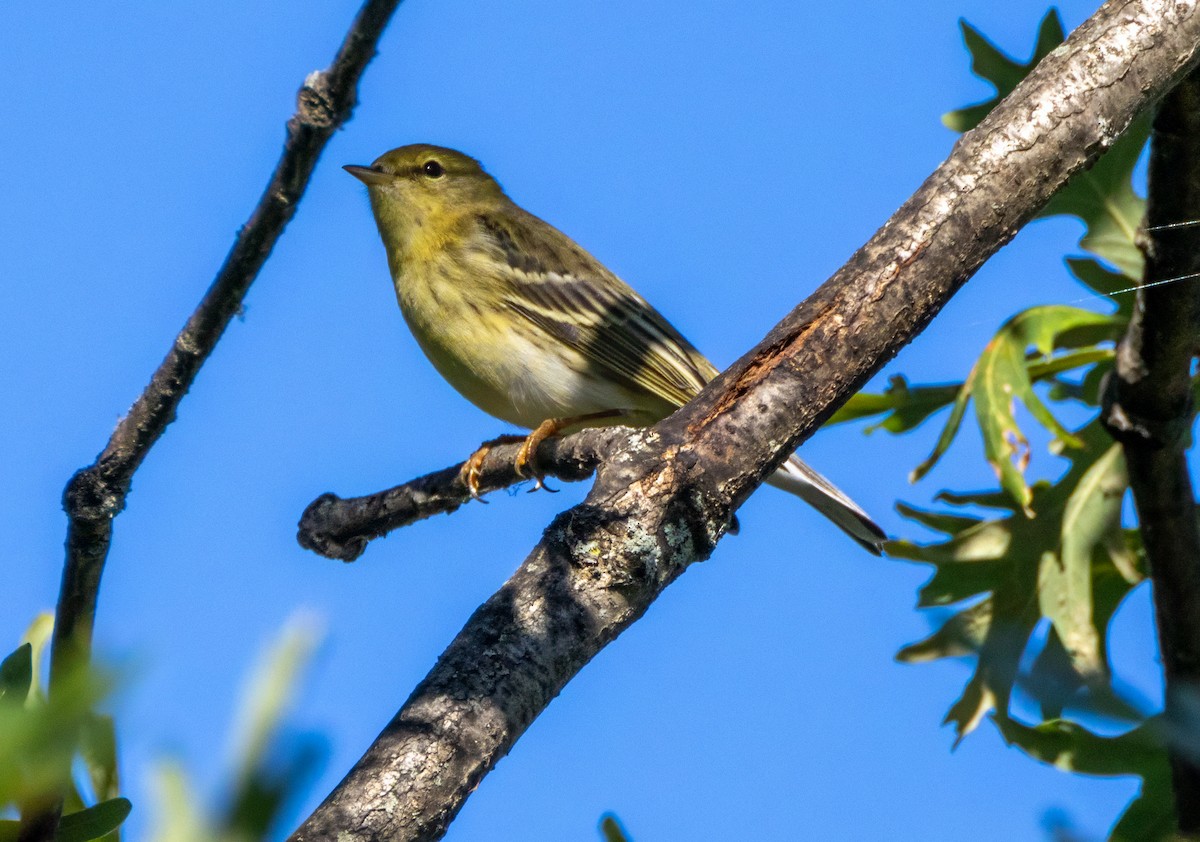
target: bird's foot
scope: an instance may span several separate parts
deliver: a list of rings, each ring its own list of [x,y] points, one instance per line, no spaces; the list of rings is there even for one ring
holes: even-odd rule
[[[534,487],[530,489],[531,493],[540,489],[553,493],[559,491],[545,484],[543,472],[536,465],[537,450],[543,441],[557,434],[574,419],[546,419],[525,438],[514,462],[514,469],[518,475],[535,481]]]
[[[509,434],[500,436],[482,443],[478,448],[463,464],[460,470],[459,479],[466,487],[471,498],[486,503],[480,492],[479,485],[482,474],[483,463],[492,448],[499,445],[515,443],[526,440],[521,436]]]

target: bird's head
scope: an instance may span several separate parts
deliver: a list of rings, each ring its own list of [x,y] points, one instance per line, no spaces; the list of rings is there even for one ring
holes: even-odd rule
[[[379,157],[369,166],[348,165],[343,168],[367,186],[372,206],[381,232],[386,240],[392,237],[408,240],[422,227],[443,225],[447,215],[457,215],[477,209],[490,207],[505,199],[502,188],[474,158],[452,149],[428,144],[414,144],[393,149]]]

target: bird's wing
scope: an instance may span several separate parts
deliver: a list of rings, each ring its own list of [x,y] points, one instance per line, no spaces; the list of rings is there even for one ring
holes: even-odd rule
[[[511,272],[504,302],[530,322],[581,353],[600,374],[636,391],[648,392],[679,407],[697,394],[718,372],[657,310],[564,234],[536,217],[522,212],[519,217],[481,217],[481,227]]]

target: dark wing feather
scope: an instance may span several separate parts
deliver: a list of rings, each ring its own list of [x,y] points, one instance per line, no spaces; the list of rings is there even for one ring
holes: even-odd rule
[[[717,373],[715,368],[650,304],[565,235],[543,221],[512,206],[519,213],[506,217],[480,216],[479,225],[512,274],[504,302],[524,318],[581,353],[597,372],[636,391],[646,391],[676,406],[686,403]]]

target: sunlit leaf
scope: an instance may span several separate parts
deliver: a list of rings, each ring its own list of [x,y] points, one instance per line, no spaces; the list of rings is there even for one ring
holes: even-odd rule
[[[1098,676],[1107,670],[1100,646],[1100,635],[1092,616],[1093,556],[1110,545],[1114,534],[1119,534],[1122,500],[1128,485],[1121,446],[1114,444],[1086,470],[1068,499],[1062,519],[1059,551],[1043,553],[1039,582],[1038,596],[1042,613],[1051,620],[1075,668],[1086,678]]]
[[[1027,365],[1027,369],[1030,379],[1035,382],[1053,377],[1072,370],[1110,361],[1115,357],[1115,351],[1110,348],[1088,348],[1088,349],[1059,355],[1043,362],[1032,362]]]
[[[107,691],[112,681],[91,671],[80,669],[72,672],[65,671],[59,679],[61,690],[47,699],[33,699],[24,706],[0,705],[0,805],[44,800],[47,794],[68,795],[67,806],[80,805],[70,778],[71,762],[76,751],[83,723],[91,714],[92,707]]]
[[[929,416],[953,402],[962,384],[944,384],[909,387],[904,378],[897,376],[890,379],[887,389],[881,394],[861,392],[853,396],[826,424],[833,424],[863,419],[879,415],[885,416],[876,423],[865,428],[867,434],[881,428],[895,434],[907,432],[922,424]]]
[[[34,665],[30,695],[35,697],[43,695],[41,688],[41,671],[38,667],[43,663],[44,652],[50,641],[54,623],[54,616],[52,612],[42,612],[35,617],[22,636],[22,641],[30,644],[32,648],[32,661]]]
[[[970,399],[975,380],[975,369],[973,368],[967,379],[960,388],[955,398],[951,412],[930,455],[911,472],[908,479],[910,483],[915,483],[933,468],[952,443],[960,428]]]
[[[289,735],[285,738],[283,731],[287,714],[299,679],[321,637],[320,625],[310,615],[298,614],[290,619],[278,638],[266,651],[252,674],[239,709],[240,723],[236,729],[233,786],[219,822],[224,834],[232,838],[267,838],[283,807],[299,786],[310,779],[324,756],[323,745],[311,738]]]
[[[942,117],[943,124],[955,131],[964,132],[976,126],[1008,93],[1012,91],[1039,61],[1063,41],[1064,35],[1062,24],[1056,9],[1050,9],[1041,22],[1032,58],[1027,62],[1022,63],[1008,56],[965,20],[959,21],[965,44],[972,57],[971,72],[994,85],[997,92],[995,96],[983,103],[947,113]]]
[[[156,794],[157,811],[153,828],[149,838],[158,842],[213,842],[221,837],[208,825],[197,805],[199,800],[191,787],[183,770],[177,764],[165,764],[159,768],[153,776],[153,783]]]
[[[990,340],[955,397],[952,411],[929,457],[912,471],[910,481],[919,480],[939,461],[957,435],[969,402],[974,398],[977,422],[983,435],[985,455],[1006,491],[1025,508],[1031,498],[1024,472],[1030,455],[1028,441],[1014,415],[1015,402],[1019,400],[1036,420],[1052,434],[1052,450],[1078,446],[1078,441],[1068,432],[1033,390],[1035,380],[1052,377],[1074,368],[1091,366],[1111,358],[1111,350],[1088,347],[1077,351],[1078,343],[1110,338],[1115,334],[1114,317],[1068,306],[1052,305],[1031,308],[1012,317]]]

